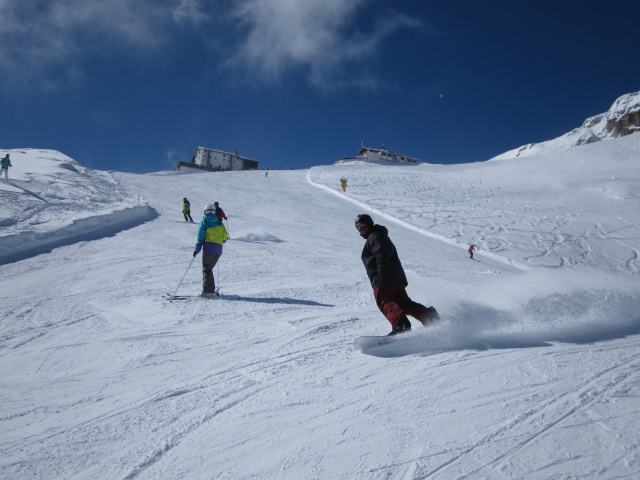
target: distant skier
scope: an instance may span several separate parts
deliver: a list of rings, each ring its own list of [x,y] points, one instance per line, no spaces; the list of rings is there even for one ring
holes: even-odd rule
[[[468,253],[470,254],[470,259],[473,259],[473,253],[475,249],[475,245],[472,244],[468,249]]]
[[[222,221],[222,219],[227,220],[227,218],[223,210],[219,207],[219,203],[217,202],[214,203],[215,209],[215,214],[219,221]]]
[[[223,249],[223,244],[227,241],[228,237],[227,231],[222,223],[216,216],[216,208],[214,204],[209,204],[205,207],[204,216],[199,225],[197,241],[193,255],[195,258],[202,249],[203,254],[202,259],[203,287],[202,294],[208,296],[216,293],[213,269],[222,255]]]
[[[347,186],[347,180],[343,178],[339,181],[341,182],[341,186],[343,190],[343,192],[346,192]]]
[[[8,152],[5,157],[0,160],[0,176],[1,176],[3,172],[5,176],[5,180],[8,181],[8,168],[13,166],[12,165],[10,159],[10,155]]]
[[[411,300],[406,291],[407,279],[394,245],[388,236],[388,229],[380,225],[375,225],[370,215],[363,214],[356,217],[355,224],[356,228],[362,237],[366,239],[361,258],[374,291],[374,296],[377,306],[391,324],[393,330],[387,335],[394,335],[410,331],[412,326],[406,315],[409,315],[419,320],[425,327],[440,319],[435,307],[427,307]]]
[[[185,221],[189,222],[194,223],[194,222],[190,214],[190,203],[187,198],[183,198],[183,213],[185,220]]]

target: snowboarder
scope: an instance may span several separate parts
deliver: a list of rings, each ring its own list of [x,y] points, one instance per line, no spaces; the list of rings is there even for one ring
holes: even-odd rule
[[[193,255],[194,258],[202,250],[203,254],[202,259],[203,287],[202,294],[207,296],[216,294],[215,281],[213,274],[213,269],[222,255],[223,245],[229,237],[223,223],[215,216],[216,208],[214,204],[209,204],[205,207],[204,216],[200,223],[197,241]]]
[[[361,256],[366,271],[374,291],[374,296],[377,306],[391,324],[393,330],[387,335],[394,335],[410,331],[412,326],[406,315],[409,315],[419,320],[424,326],[428,326],[440,318],[434,306],[427,307],[411,300],[406,291],[407,279],[394,245],[388,235],[388,228],[375,224],[370,216],[366,214],[357,215],[355,222],[356,229],[366,241]]]
[[[475,245],[472,244],[468,249],[468,253],[470,254],[470,259],[473,259],[473,253],[475,249]]]
[[[187,198],[183,198],[183,214],[186,222],[189,222],[194,223],[194,222],[190,214],[190,203]]]
[[[12,165],[10,161],[10,155],[8,152],[5,157],[0,160],[0,176],[1,176],[3,172],[5,176],[5,180],[8,181],[8,168],[13,166]]]
[[[341,186],[343,190],[343,192],[346,192],[347,186],[347,180],[343,178],[339,181],[341,182]]]
[[[219,203],[217,202],[214,203],[215,209],[215,215],[221,223],[222,219],[227,220],[227,218],[223,210],[219,207]]]

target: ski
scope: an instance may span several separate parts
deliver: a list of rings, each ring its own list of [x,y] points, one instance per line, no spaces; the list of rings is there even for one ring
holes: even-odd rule
[[[166,294],[162,296],[165,300],[171,301],[178,300],[185,300],[190,298],[194,298],[197,296],[189,295],[178,295]]]
[[[378,347],[389,344],[393,342],[399,338],[399,336],[362,336],[355,339],[353,343],[354,348],[358,350],[363,351],[372,348]]]
[[[186,300],[194,298],[210,298],[215,299],[221,296],[218,290],[216,290],[215,294],[207,295],[199,294],[201,295],[174,295],[168,293],[161,296],[165,299],[169,301],[180,300]]]

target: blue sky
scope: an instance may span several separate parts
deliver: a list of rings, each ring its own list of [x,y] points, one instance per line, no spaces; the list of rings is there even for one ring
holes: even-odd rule
[[[168,169],[179,160],[189,160],[198,145],[234,152],[259,161],[261,168],[306,168],[354,155],[361,145],[386,148],[432,163],[462,163],[482,161],[522,145],[552,139],[578,127],[588,117],[605,112],[619,96],[640,90],[640,57],[637,36],[640,1],[561,1],[298,0],[0,0],[0,17],[3,21],[0,49],[2,113],[0,117],[0,148],[42,148],[59,150],[91,168],[144,173]]]

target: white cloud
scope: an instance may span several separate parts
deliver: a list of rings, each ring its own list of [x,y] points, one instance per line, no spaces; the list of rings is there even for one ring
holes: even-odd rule
[[[375,85],[375,76],[367,74],[368,64],[382,43],[393,33],[420,25],[419,21],[400,14],[387,12],[370,24],[358,24],[359,14],[367,7],[375,7],[375,0],[186,0],[0,0],[0,17],[3,21],[0,60],[3,70],[2,86],[6,89],[22,86],[25,90],[33,88],[52,89],[85,79],[84,64],[94,58],[109,58],[114,55],[149,61],[171,55],[171,47],[179,44],[181,35],[199,35],[203,44],[213,47],[222,64],[240,73],[250,72],[253,80],[276,82],[290,74],[303,74],[314,87],[329,90],[348,85]]]
[[[205,0],[180,0],[173,11],[173,17],[177,24],[187,27],[201,28],[211,23],[212,19],[206,8]]]
[[[371,59],[380,45],[389,35],[404,28],[413,28],[420,25],[419,21],[406,16],[387,12],[388,16],[368,25],[355,25],[358,11],[371,4],[371,0],[243,0],[234,11],[234,15],[247,30],[246,37],[238,51],[229,60],[229,65],[244,68],[266,80],[276,81],[291,70],[305,69],[309,81],[314,85],[323,89],[330,90],[346,84],[360,84],[371,81],[364,72],[367,61]]]
[[[5,87],[13,88],[18,86],[52,89],[58,85],[83,79],[82,63],[93,56],[115,52],[126,55],[133,55],[151,50],[159,50],[166,40],[163,33],[172,22],[171,7],[175,7],[176,1],[133,0],[0,0],[0,17],[3,21],[2,41],[0,45],[0,63],[3,67],[3,79]]]
[[[178,162],[183,161],[190,161],[190,158],[185,157],[184,150],[170,148],[165,151],[165,157],[163,163],[164,167],[170,168],[174,167]]]

